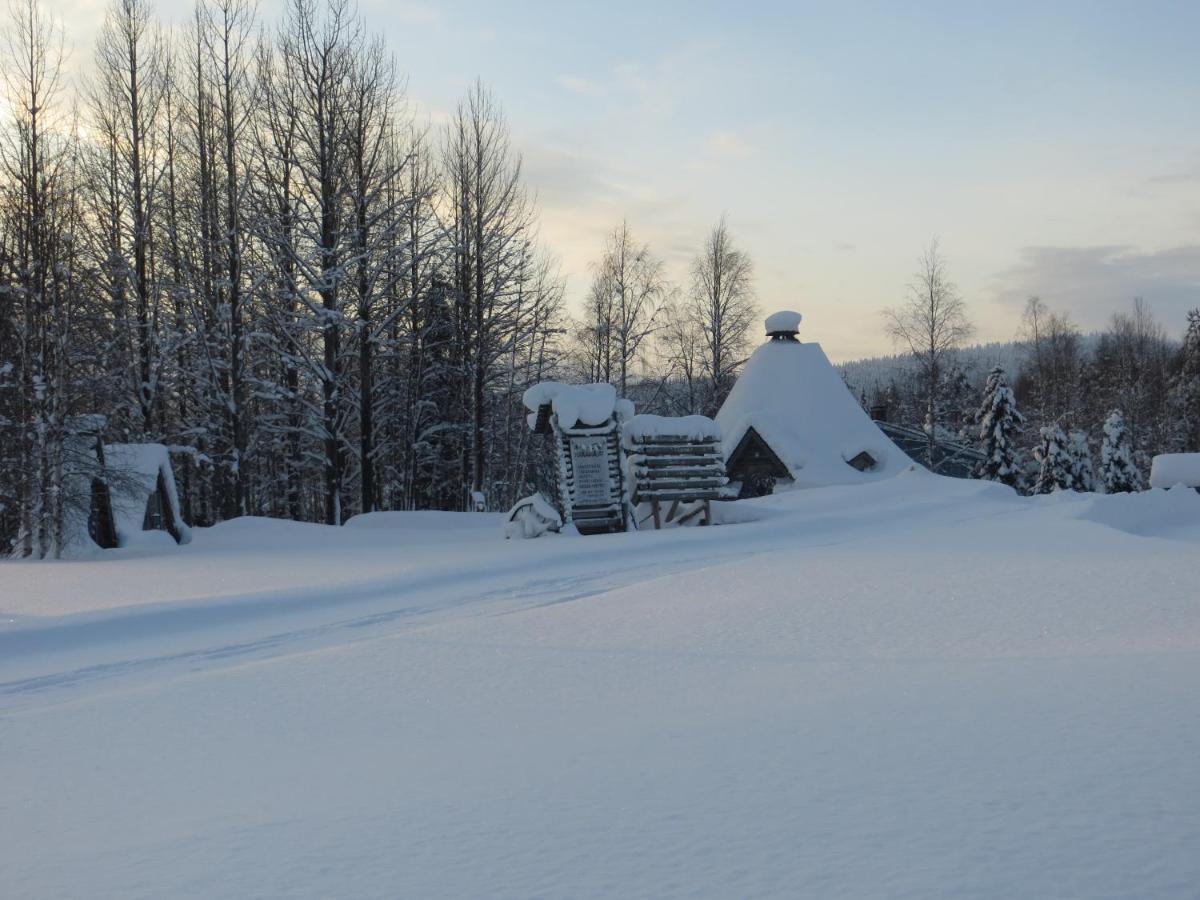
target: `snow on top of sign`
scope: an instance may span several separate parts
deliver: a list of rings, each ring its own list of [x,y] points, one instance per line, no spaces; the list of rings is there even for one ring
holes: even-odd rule
[[[783,333],[797,333],[803,316],[797,312],[786,310],[781,310],[767,317],[765,324],[766,334]]]
[[[550,404],[561,426],[568,428],[580,423],[586,426],[600,426],[612,417],[617,407],[616,389],[613,385],[605,383],[578,385],[570,385],[557,382],[540,382],[526,390],[523,396],[524,407],[533,412],[543,405]]]
[[[157,483],[160,473],[163,478],[174,521],[180,523],[182,543],[186,543],[191,538],[182,522],[177,491],[167,448],[159,443],[140,444],[110,444],[104,446],[105,464],[110,474],[110,492],[113,520],[122,547],[141,535],[148,498],[157,490]]]
[[[1157,455],[1153,458],[1150,479],[1150,486],[1156,488],[1169,488],[1177,484],[1183,484],[1188,487],[1200,487],[1200,453],[1173,453]]]
[[[818,344],[768,340],[754,352],[715,420],[724,433],[724,448],[727,461],[751,426],[779,457],[798,486],[814,486],[868,481],[893,476],[913,465],[910,459],[872,422],[853,397]],[[862,473],[847,463],[864,450],[877,462],[873,468]]]
[[[668,417],[646,414],[635,416],[624,425],[623,434],[632,440],[668,436],[692,440],[721,439],[722,433],[720,428],[714,420],[705,416],[695,415],[679,417]]]
[[[523,395],[523,402],[527,410],[535,412],[543,405],[551,403],[558,390],[567,386],[558,382],[548,381],[535,384],[526,389]]]

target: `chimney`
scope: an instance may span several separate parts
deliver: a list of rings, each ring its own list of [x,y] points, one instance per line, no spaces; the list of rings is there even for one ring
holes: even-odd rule
[[[798,312],[783,310],[770,315],[765,321],[766,332],[769,339],[775,341],[783,341],[798,342],[797,335],[802,316]]]

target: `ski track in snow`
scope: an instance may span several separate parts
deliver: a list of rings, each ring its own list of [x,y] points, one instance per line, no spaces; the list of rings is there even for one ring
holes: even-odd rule
[[[656,534],[606,536],[581,547],[582,538],[558,540],[560,554],[542,553],[536,564],[571,574],[520,580],[487,590],[482,585],[524,573],[531,564],[521,543],[507,545],[519,559],[476,567],[460,566],[425,577],[391,578],[347,586],[328,583],[318,588],[271,591],[217,600],[196,599],[166,604],[125,607],[113,613],[81,614],[0,631],[0,699],[72,687],[174,665],[193,672],[210,666],[367,639],[453,617],[503,614],[583,599],[623,586],[775,551],[784,546],[828,546],[861,538],[862,518],[839,513],[809,518],[801,534],[770,528],[771,519],[705,533],[693,529]],[[7,670],[34,669],[82,647],[93,651],[109,644],[117,658],[82,667],[9,677]],[[242,639],[203,644],[174,652],[121,656],[121,650],[183,638],[191,645],[234,629]],[[954,508],[944,497],[909,508],[910,516],[939,520]],[[604,542],[621,542],[619,567],[579,572],[578,568],[594,562],[609,567],[614,561]],[[395,606],[396,598],[439,596],[439,600]],[[717,547],[698,556],[689,537]],[[302,618],[304,626],[277,631],[277,623]],[[346,611],[362,606],[385,608],[345,618]],[[463,583],[480,586],[469,593],[454,593]],[[0,714],[13,706],[11,699],[0,700]],[[497,534],[488,530],[483,540],[497,544]],[[244,640],[247,629],[262,632],[252,640]]]
[[[1064,495],[1026,500],[994,486],[907,475],[877,485],[808,491],[722,508],[729,527],[505,543],[493,519],[396,516],[338,530],[250,521],[199,531],[191,547],[111,555],[101,563],[0,566],[0,716],[0,895],[13,898],[456,897],[1193,898],[1200,880],[1200,553],[1200,496],[1175,491],[1111,498]]]

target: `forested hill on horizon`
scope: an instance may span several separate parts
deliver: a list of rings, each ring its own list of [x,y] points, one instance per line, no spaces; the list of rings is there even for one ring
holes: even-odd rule
[[[996,330],[997,305],[955,287],[953,257],[909,220],[903,248],[854,250],[888,278],[884,289],[846,305],[805,285],[815,274],[802,255],[787,254],[787,301],[780,303],[780,255],[763,256],[775,231],[743,213],[752,193],[728,195],[702,177],[712,215],[653,229],[620,207],[595,222],[581,198],[575,212],[592,235],[577,302],[569,303],[562,249],[547,236],[546,211],[501,97],[484,79],[464,82],[451,109],[435,118],[409,90],[404,48],[348,0],[292,0],[263,11],[248,0],[200,0],[184,23],[169,19],[149,0],[110,0],[91,55],[68,65],[69,34],[40,0],[18,0],[0,15],[7,117],[0,121],[0,549],[19,556],[58,557],[66,549],[68,519],[88,510],[95,442],[162,445],[176,471],[183,521],[200,526],[253,514],[339,525],[355,514],[380,510],[507,508],[545,482],[556,463],[526,427],[522,393],[538,381],[607,382],[646,413],[715,415],[762,334],[762,316],[783,305],[813,316],[814,333],[846,336],[829,354],[844,359],[856,333],[909,354],[918,376],[860,385],[860,391],[889,391],[897,417],[935,433],[961,434],[994,391],[959,349]],[[1195,446],[1200,427],[1200,351],[1172,344],[1185,325],[1176,314],[1190,293],[1158,280],[1146,303],[1116,314],[1095,344],[1080,337],[1071,306],[1033,311],[1037,365],[1013,362],[1015,399],[1030,422],[1026,442],[1050,424],[1099,439],[1108,415],[1122,411],[1142,470],[1155,452]],[[750,170],[751,155],[725,154],[706,171]],[[1120,296],[1130,281],[1114,276],[1097,297]],[[1162,297],[1171,321],[1154,319]],[[786,172],[809,177],[791,157]],[[920,333],[934,325],[932,350]]]
[[[1063,485],[1091,491],[1102,483],[1094,474],[1110,453],[1114,434],[1128,440],[1133,485],[1144,484],[1154,454],[1200,449],[1200,310],[1189,313],[1182,341],[1176,340],[1156,318],[1150,304],[1135,298],[1128,311],[1114,314],[1105,330],[1084,334],[1065,313],[1055,312],[1036,296],[1028,301],[1018,340],[958,346],[944,353],[913,352],[849,361],[839,367],[845,382],[866,409],[893,422],[996,453],[998,396],[1003,407],[999,430],[1012,486],[1029,490]],[[1052,474],[1061,453],[1066,474]]]

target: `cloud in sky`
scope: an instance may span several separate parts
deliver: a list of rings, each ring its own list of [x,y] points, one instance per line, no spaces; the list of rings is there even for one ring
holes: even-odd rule
[[[1060,247],[1027,247],[1022,251],[1020,263],[997,276],[993,294],[998,302],[1019,308],[1030,295],[1038,295],[1054,308],[1067,311],[1086,329],[1103,327],[1114,312],[1126,310],[1134,297],[1146,299],[1170,333],[1179,332],[1186,310],[1200,306],[1200,245],[1184,245],[1156,251],[1148,251],[1126,246]]]
[[[1149,177],[1146,182],[1150,187],[1168,187],[1200,184],[1200,160],[1193,167],[1180,171],[1166,172]]]
[[[405,25],[412,26],[424,25],[423,26],[442,24],[442,10],[432,5],[417,3],[406,3],[396,4],[392,3],[386,7],[388,15]]]
[[[591,80],[571,75],[560,75],[555,80],[557,84],[569,93],[586,96],[599,97],[605,94],[604,88],[599,84]]]
[[[752,147],[742,135],[730,130],[718,130],[710,133],[706,140],[706,149],[711,156],[721,159],[732,159],[737,160],[744,159],[750,156],[752,152]]]
[[[727,213],[735,238],[755,258],[763,306],[801,307],[812,330],[835,358],[889,349],[876,312],[903,294],[917,251],[940,233],[982,339],[1011,337],[1025,296],[1036,292],[1093,328],[1137,294],[1151,302],[1170,329],[1196,296],[1200,231],[1200,119],[1180,112],[1200,107],[1192,37],[1200,26],[1200,4],[1184,4],[1150,14],[1134,5],[1018,0],[1002,10],[978,4],[852,8],[811,0],[766,0],[749,8],[672,0],[565,5],[559,0],[529,0],[519,6],[486,0],[360,0],[367,28],[385,38],[410,86],[412,109],[437,139],[442,122],[477,77],[493,88],[512,128],[513,147],[524,155],[527,182],[543,209],[541,235],[570,277],[569,297],[577,309],[606,233],[623,219],[667,261],[672,277],[686,284],[690,259],[714,220]],[[87,69],[96,27],[109,0],[45,0],[67,25],[73,68]],[[159,17],[175,25],[188,19],[193,0],[155,0]],[[285,0],[261,0],[260,15],[268,31],[279,21]]]

